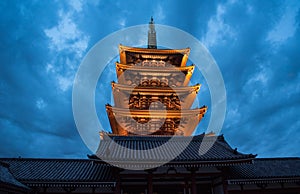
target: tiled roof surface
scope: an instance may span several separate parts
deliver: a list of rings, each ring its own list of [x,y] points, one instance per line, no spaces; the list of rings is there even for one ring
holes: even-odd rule
[[[277,182],[296,181],[294,180],[300,181],[300,158],[255,158],[253,164],[243,164],[229,167],[229,177],[230,183],[237,184],[243,182],[256,182],[254,183],[263,182]]]
[[[216,162],[226,163],[230,164],[239,161],[250,160],[255,157],[255,155],[249,154],[242,154],[231,148],[225,140],[223,136],[207,136],[203,135],[194,136],[191,140],[190,137],[179,136],[171,139],[171,136],[128,136],[104,135],[104,137],[101,141],[97,152],[97,156],[105,160],[121,161],[125,162],[136,161],[153,161],[172,160],[172,163],[179,163],[179,162],[188,164],[193,162],[196,163],[212,163],[216,164]],[[183,152],[173,159],[172,154],[181,149],[186,145],[187,145]],[[147,152],[140,152],[138,153],[131,150],[147,150]],[[162,145],[166,147],[159,149],[154,149]],[[116,143],[122,146],[116,146],[115,143]],[[200,153],[205,150],[208,152]],[[123,148],[129,148],[124,151]]]
[[[30,189],[24,185],[17,180],[15,178],[9,170],[9,165],[5,163],[2,163],[0,160],[0,183],[4,184],[8,186],[15,187],[22,189],[26,189],[24,190]]]
[[[10,158],[6,159],[0,159],[0,161],[7,163],[11,166],[9,168],[15,178],[22,182],[70,182],[74,183],[79,182],[93,182],[97,183],[104,182],[109,182],[113,180],[110,166],[93,160],[75,159],[39,159],[17,158]]]
[[[4,183],[20,187],[27,188],[20,181],[30,186],[34,186],[35,183],[50,184],[61,184],[68,185],[68,183],[75,185],[77,184],[82,185],[86,184],[95,185],[114,186],[115,182],[113,175],[113,172],[110,166],[100,161],[93,160],[73,159],[39,159],[17,158],[2,158],[0,161],[0,183]],[[256,158],[252,164],[247,164],[243,163],[230,166],[227,173],[229,184],[242,184],[282,182],[300,182],[300,158],[270,158],[268,159]],[[223,151],[230,152],[231,149],[226,142],[221,141],[219,146],[223,147]],[[220,160],[227,157],[226,154],[220,156],[218,160]],[[250,157],[247,155],[236,154],[240,157]],[[185,161],[186,164],[192,163],[193,159],[190,161]],[[219,154],[215,149],[212,154]],[[194,152],[192,151],[184,154],[191,154]],[[232,162],[232,154],[226,153],[230,155]],[[215,161],[217,157],[210,159]],[[180,160],[177,157],[174,161]],[[186,156],[178,156],[180,158]]]

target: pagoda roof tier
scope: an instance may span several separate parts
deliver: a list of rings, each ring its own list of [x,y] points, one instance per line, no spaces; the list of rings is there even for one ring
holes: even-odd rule
[[[160,67],[158,72],[157,67],[149,66],[139,66],[127,65],[116,63],[116,71],[119,83],[123,84],[132,85],[148,85],[167,86],[187,86],[190,80],[193,73],[195,67],[194,65],[182,67],[171,66],[167,67]]]
[[[187,62],[190,51],[190,48],[180,49],[155,49],[141,48],[119,45],[120,61],[121,64],[139,64],[146,60],[153,60],[160,61],[166,63],[166,65],[172,65],[180,67],[181,66],[186,66],[186,62]]]
[[[141,109],[149,109],[150,105],[153,108],[159,108],[155,106],[166,106],[167,109],[189,109],[192,105],[196,97],[201,85],[199,84],[193,86],[179,87],[173,87],[175,88],[167,87],[147,87],[139,86],[135,87],[116,83],[112,81],[112,87],[114,99],[115,106],[120,108]],[[156,105],[150,103],[157,102],[160,103]]]
[[[157,134],[162,135],[166,134],[171,135],[179,135],[190,136],[193,132],[197,125],[204,116],[207,110],[206,105],[200,108],[188,110],[151,110],[149,113],[149,110],[132,110],[124,108],[117,108],[110,105],[106,105],[106,108],[111,127],[114,134],[123,135],[142,135]]]

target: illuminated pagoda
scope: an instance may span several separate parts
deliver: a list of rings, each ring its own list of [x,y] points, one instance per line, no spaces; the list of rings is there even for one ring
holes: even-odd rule
[[[195,66],[193,65],[186,66],[190,52],[190,48],[178,49],[158,49],[156,43],[156,33],[152,17],[148,27],[148,48],[139,48],[119,45],[119,51],[120,61],[116,63],[117,82],[111,82],[114,105],[105,105],[112,133],[100,132],[101,141],[95,155],[89,157],[98,161],[104,161],[114,166],[114,174],[117,180],[115,193],[194,193],[200,190],[204,193],[210,193],[210,189],[216,192],[223,192],[224,188],[220,186],[224,180],[222,169],[227,166],[251,163],[255,155],[239,153],[228,145],[222,135],[218,136],[212,133],[192,136],[195,129],[207,111],[207,107],[192,108],[195,99],[200,89],[201,84],[189,85]],[[210,147],[212,147],[202,154],[198,152]],[[211,187],[212,182],[217,184]]]
[[[157,49],[156,42],[156,33],[154,27],[153,18],[149,24],[148,41],[148,48],[138,48],[119,45],[120,63],[116,63],[116,70],[118,83],[112,82],[112,88],[115,106],[105,105],[113,134],[120,135],[176,135],[191,136],[197,125],[203,117],[207,110],[206,106],[194,109],[190,109],[200,88],[200,83],[193,86],[188,86],[190,80],[194,69],[194,65],[186,66],[190,49]]]

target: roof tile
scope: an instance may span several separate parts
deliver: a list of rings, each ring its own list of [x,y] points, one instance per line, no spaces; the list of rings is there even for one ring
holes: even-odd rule
[[[186,161],[203,162],[214,162],[218,161],[223,163],[227,161],[240,160],[251,159],[255,157],[255,155],[249,154],[242,154],[233,149],[228,145],[223,136],[205,136],[204,134],[191,137],[179,136],[175,137],[169,136],[121,136],[108,134],[110,135],[104,135],[104,138],[100,142],[96,155],[100,158],[106,161],[119,161],[124,163],[133,161],[136,162],[163,161],[182,162]],[[177,156],[172,158],[172,153],[174,153],[178,150],[182,150],[183,146],[187,147]],[[166,147],[159,149],[153,149],[163,145]],[[147,152],[138,152],[136,151],[147,150]]]
[[[10,158],[6,159],[0,159],[1,161],[9,164],[11,171],[16,178],[21,181],[46,181],[53,182],[57,181],[82,182],[95,181],[99,182],[104,181],[112,181],[113,179],[110,166],[101,162],[93,160],[73,159],[41,159],[19,158]]]

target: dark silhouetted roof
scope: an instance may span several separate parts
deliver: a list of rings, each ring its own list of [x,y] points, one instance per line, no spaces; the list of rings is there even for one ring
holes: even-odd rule
[[[255,158],[253,164],[243,164],[235,166],[231,166],[229,169],[229,184],[255,183],[286,182],[300,182],[300,158]]]
[[[9,164],[4,163],[0,161],[0,185],[14,188],[19,189],[26,190],[30,189],[29,188],[21,183],[17,180],[15,178],[12,174],[9,169]]]
[[[100,187],[111,188],[115,186],[114,172],[111,166],[99,160],[83,159],[45,159],[11,158],[2,158],[0,161],[0,184],[7,184],[22,188],[28,188],[21,183],[23,183],[30,187],[35,186],[61,186]],[[224,152],[220,157],[215,149],[221,149],[214,147],[212,153],[208,152],[211,160],[207,161],[208,156],[199,156],[199,158],[204,157],[205,160],[201,160],[207,164],[212,165],[214,161],[223,159],[228,162],[232,162],[234,164],[228,166],[228,171],[224,173],[229,176],[227,178],[229,184],[247,184],[270,183],[293,182],[300,182],[300,158],[274,158],[266,159],[260,158],[252,159],[253,163],[234,163],[233,155],[237,155],[237,161],[250,156],[248,155],[243,155],[230,148],[226,142],[222,142],[222,137],[219,136],[216,146],[221,147]],[[171,166],[172,165],[181,158],[188,157],[183,155],[170,162]],[[192,157],[192,161],[181,161],[188,165],[191,164],[195,161]],[[192,154],[196,151],[192,151],[184,154]],[[226,159],[228,153],[231,159],[231,160]],[[216,165],[221,165],[222,163],[217,162]],[[191,146],[198,145],[194,141],[195,145],[191,144]],[[216,153],[215,157],[211,156]],[[142,139],[147,141],[147,138]]]
[[[173,136],[128,136],[104,135],[100,143],[97,153],[98,157],[106,161],[119,161],[122,163],[149,163],[159,161],[172,161],[168,164],[197,165],[200,166],[215,165],[213,166],[224,165],[232,165],[237,163],[246,162],[250,164],[255,155],[249,154],[245,154],[239,153],[236,149],[232,149],[225,140],[223,136],[208,136],[203,134],[198,136],[190,137],[179,136],[171,138]],[[181,154],[174,157],[171,155],[186,145],[186,147]],[[135,150],[147,150],[147,152],[135,152]],[[164,148],[154,149],[162,145],[166,145]],[[116,146],[116,143],[121,146]],[[205,150],[209,150],[206,153]],[[127,148],[129,149],[122,149]]]
[[[114,181],[112,176],[111,168],[109,165],[92,160],[76,159],[39,159],[17,158],[10,158],[6,159],[0,159],[0,161],[7,163],[11,166],[9,168],[12,173],[16,179],[29,186],[54,185],[74,185],[79,184],[82,186],[114,186]]]

